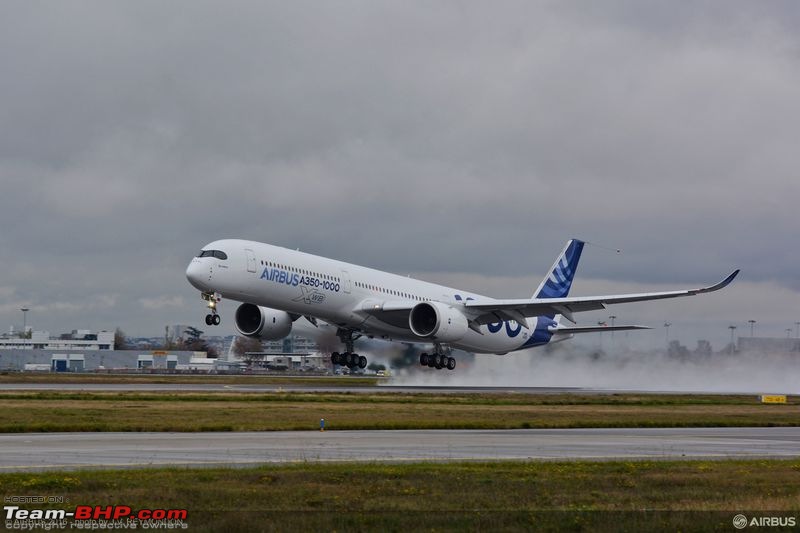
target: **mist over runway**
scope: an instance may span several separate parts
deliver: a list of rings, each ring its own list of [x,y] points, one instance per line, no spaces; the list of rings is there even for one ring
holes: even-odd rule
[[[292,462],[362,461],[373,462],[493,460],[545,460],[678,459],[787,458],[800,456],[800,427],[786,428],[664,428],[532,430],[438,430],[263,432],[197,433],[72,433],[10,434],[0,436],[0,471],[11,471],[168,466],[237,466]]]
[[[425,369],[396,376],[390,383],[396,386],[425,387],[504,387],[557,388],[565,391],[650,392],[656,393],[785,394],[800,394],[800,353],[717,353],[701,356],[691,353],[683,357],[673,356],[665,352],[606,348],[608,352],[568,341],[549,349],[534,349],[501,356],[485,355],[459,359],[459,366],[452,372]]]

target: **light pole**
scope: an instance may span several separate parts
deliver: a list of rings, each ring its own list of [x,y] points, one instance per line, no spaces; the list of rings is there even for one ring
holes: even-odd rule
[[[613,327],[615,322],[615,319],[618,317],[615,315],[610,315],[609,317],[611,320],[611,325],[613,329]],[[614,331],[612,328],[611,334],[612,341],[613,343],[614,335]]]
[[[756,320],[751,319],[747,321],[750,325],[751,335],[751,339],[754,335],[754,325],[756,322]]]
[[[23,315],[23,325],[22,336],[24,337],[26,334],[26,317],[27,313],[29,310],[29,308],[24,307],[19,309],[22,311]]]
[[[737,327],[733,325],[730,325],[729,328],[731,331],[731,344],[730,353],[733,354],[734,352],[734,345],[735,347],[734,341],[734,337],[735,331]]]
[[[671,323],[667,322],[664,323],[665,331],[665,339],[668,346],[669,344],[669,328],[671,325]]]

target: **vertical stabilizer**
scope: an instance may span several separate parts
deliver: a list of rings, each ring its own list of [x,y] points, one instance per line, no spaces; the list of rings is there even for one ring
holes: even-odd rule
[[[568,296],[571,286],[585,242],[575,239],[568,241],[563,251],[553,265],[549,273],[542,281],[538,288],[534,293],[533,298],[541,299],[552,298],[562,298]]]

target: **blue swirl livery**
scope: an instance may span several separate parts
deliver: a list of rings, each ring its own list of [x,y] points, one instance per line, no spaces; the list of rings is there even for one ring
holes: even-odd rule
[[[551,268],[550,274],[543,280],[532,297],[539,299],[554,298],[563,298],[568,296],[577,268],[584,245],[584,242],[576,239],[571,239],[567,244],[561,255],[560,255]]]

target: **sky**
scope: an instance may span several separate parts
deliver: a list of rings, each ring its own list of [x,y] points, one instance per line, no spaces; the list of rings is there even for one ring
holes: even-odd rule
[[[654,331],[637,334],[643,346],[663,346],[667,335],[692,346],[702,337],[720,349],[730,337],[730,324],[749,336],[748,319],[756,320],[755,335],[782,336],[800,320],[800,282],[797,204],[800,194],[800,32],[800,6],[796,2],[470,1],[211,2],[179,1],[5,2],[0,33],[0,330],[22,323],[21,306],[29,307],[27,325],[56,334],[74,329],[122,329],[129,335],[156,336],[169,324],[202,324],[205,311],[199,293],[185,281],[185,266],[204,244],[223,237],[259,240],[500,297],[528,297],[569,238],[588,240],[572,295],[692,288],[713,283],[740,267],[741,276],[725,291],[701,297],[623,306],[578,317],[582,324],[605,320],[654,326]],[[223,323],[214,333],[231,334],[234,302],[223,302]]]

